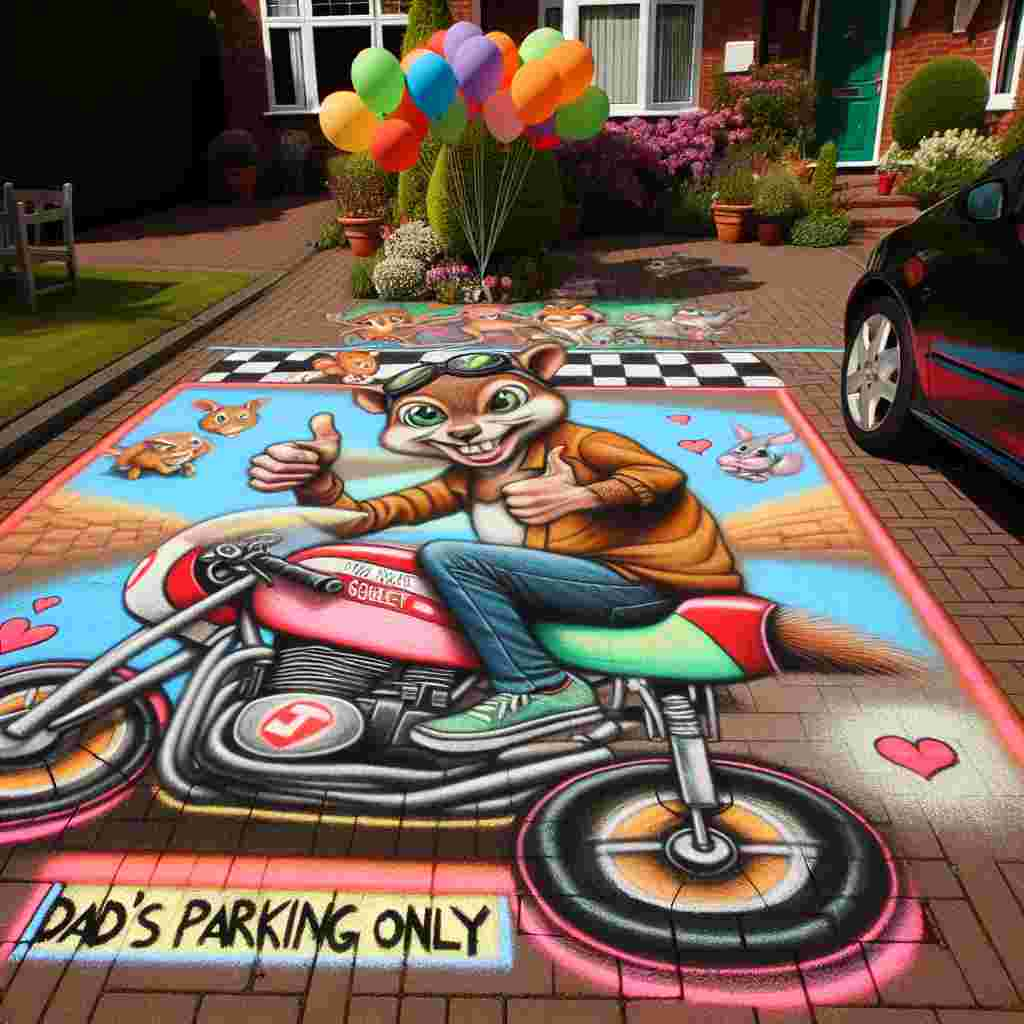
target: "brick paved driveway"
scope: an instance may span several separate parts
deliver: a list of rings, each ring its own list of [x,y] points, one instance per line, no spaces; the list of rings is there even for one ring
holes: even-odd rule
[[[173,971],[54,962],[7,969],[0,1019],[7,1024],[139,1021],[149,1023],[246,1021],[273,1024],[536,1024],[620,1024],[813,1022],[830,1024],[1024,1024],[1024,823],[1019,796],[1004,800],[1005,823],[977,822],[966,830],[981,836],[990,825],[1002,836],[998,850],[988,841],[956,843],[957,832],[929,818],[926,805],[887,797],[864,808],[888,838],[925,910],[929,933],[912,971],[896,984],[868,993],[857,1006],[819,1006],[781,1011],[730,1007],[691,1007],[675,999],[646,999],[640,980],[623,972],[617,997],[554,965],[531,944],[521,941],[512,973],[453,974],[449,972],[258,966],[251,962]],[[768,357],[795,391],[802,407],[866,495],[876,512],[1018,707],[1024,709],[1024,536],[1016,498],[994,475],[939,445],[907,464],[871,458],[850,446],[837,405],[839,355],[828,353],[777,353]],[[726,344],[759,347],[839,344],[845,295],[859,272],[855,252],[804,252],[702,242],[654,250],[635,240],[607,255],[588,252],[581,269],[604,277],[612,265],[635,294],[646,279],[638,268],[652,257],[682,256],[679,278],[647,288],[707,306],[746,305],[750,316],[732,329]],[[301,827],[253,820],[219,823],[215,829],[156,804],[145,784],[113,817],[60,838],[55,848],[244,853],[268,856],[315,855],[452,861],[507,858],[507,834]],[[273,290],[139,386],[131,388],[0,477],[0,513],[12,510],[58,470],[185,374],[199,373],[216,358],[209,345],[329,344],[337,335],[323,314],[340,310],[345,300],[348,254],[332,251],[315,256]],[[830,718],[859,707],[857,692],[829,687],[822,706],[806,707],[807,695],[768,684],[734,709],[736,721],[762,715],[768,732],[736,733],[722,748],[747,752],[773,744],[815,758],[814,727],[828,731]],[[3,879],[25,878],[26,864],[17,850],[3,868]]]

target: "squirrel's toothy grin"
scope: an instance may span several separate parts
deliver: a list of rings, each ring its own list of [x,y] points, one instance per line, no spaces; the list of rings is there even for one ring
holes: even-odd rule
[[[494,451],[498,446],[498,442],[494,441],[485,441],[480,443],[461,446],[457,449],[460,454],[469,456],[487,453]]]

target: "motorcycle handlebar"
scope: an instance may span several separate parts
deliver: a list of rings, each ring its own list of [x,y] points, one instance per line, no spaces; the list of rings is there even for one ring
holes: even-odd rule
[[[272,576],[283,578],[307,587],[319,593],[336,594],[342,591],[344,587],[343,581],[333,576],[305,568],[270,554],[261,554],[251,558],[254,566]]]

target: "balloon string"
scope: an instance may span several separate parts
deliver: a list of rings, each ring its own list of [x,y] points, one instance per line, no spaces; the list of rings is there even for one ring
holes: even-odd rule
[[[506,164],[503,170],[503,180],[505,170],[511,165],[512,171],[509,178],[507,190],[500,200],[496,210],[496,221],[486,254],[486,260],[489,260],[514,205],[524,185],[535,156],[535,150],[520,138],[516,143],[512,154],[506,155]]]

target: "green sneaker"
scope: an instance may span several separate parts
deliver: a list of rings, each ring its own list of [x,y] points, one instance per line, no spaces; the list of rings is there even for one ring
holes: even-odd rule
[[[570,676],[568,686],[554,693],[496,694],[464,711],[436,719],[412,728],[410,739],[419,746],[446,754],[486,753],[517,745],[528,740],[599,720],[604,715],[590,686]]]

